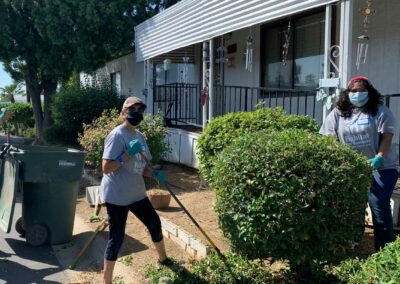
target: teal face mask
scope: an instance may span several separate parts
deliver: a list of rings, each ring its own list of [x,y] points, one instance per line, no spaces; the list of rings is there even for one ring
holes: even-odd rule
[[[368,92],[350,92],[349,95],[350,102],[355,106],[360,107],[364,106],[368,101],[369,97],[368,96]]]

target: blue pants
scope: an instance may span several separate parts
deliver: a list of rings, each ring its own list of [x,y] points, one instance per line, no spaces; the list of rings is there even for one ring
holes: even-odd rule
[[[380,177],[375,174],[372,186],[369,192],[369,204],[371,209],[374,232],[375,248],[377,251],[383,247],[386,243],[393,242],[395,238],[393,231],[393,224],[390,200],[398,178],[398,172],[394,169],[378,170]]]
[[[139,201],[133,203],[127,206],[120,206],[106,203],[109,225],[109,238],[105,252],[104,257],[107,260],[112,261],[116,260],[125,235],[125,228],[127,219],[128,211],[130,211],[146,226],[150,233],[153,242],[160,242],[163,238],[160,218],[152,206],[148,198],[147,197]]]

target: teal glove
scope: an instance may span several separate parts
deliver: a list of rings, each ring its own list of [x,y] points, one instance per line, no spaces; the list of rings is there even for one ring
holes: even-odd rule
[[[166,176],[165,171],[161,170],[154,170],[153,173],[155,179],[156,179],[160,186],[164,186],[166,183]]]
[[[375,170],[379,168],[383,165],[384,161],[384,158],[380,155],[377,154],[374,158],[368,160],[368,164],[369,162],[370,164],[373,168]]]
[[[142,146],[138,140],[136,139],[134,139],[129,142],[129,145],[126,152],[131,158],[138,153],[144,152]]]
[[[3,120],[6,118],[7,110],[6,108],[2,108],[1,110],[0,119]]]

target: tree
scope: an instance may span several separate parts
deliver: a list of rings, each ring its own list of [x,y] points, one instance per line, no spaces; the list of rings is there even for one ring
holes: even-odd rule
[[[19,82],[15,82],[10,85],[0,88],[0,94],[1,96],[6,98],[12,103],[16,102],[14,97],[17,95],[23,95],[24,93],[23,89],[22,91],[23,84]]]
[[[23,79],[26,83],[27,93],[31,100],[34,112],[36,127],[36,136],[41,139],[43,129],[48,127],[52,124],[51,113],[51,99],[59,83],[67,80],[72,73],[84,71],[90,72],[105,64],[110,59],[133,50],[134,26],[157,12],[155,8],[160,9],[162,5],[161,1],[131,0],[88,0],[84,1],[74,0],[0,0],[0,61],[3,61],[6,69],[15,80]],[[43,94],[43,108],[40,98]]]

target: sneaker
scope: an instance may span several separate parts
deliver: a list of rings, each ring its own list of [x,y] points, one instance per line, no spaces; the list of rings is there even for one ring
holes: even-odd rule
[[[162,260],[158,260],[157,263],[160,266],[165,266],[169,267],[173,265],[174,263],[174,262],[171,258],[167,257],[167,258],[161,261]]]

